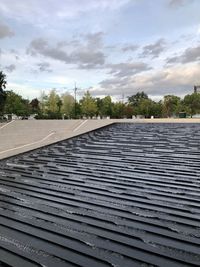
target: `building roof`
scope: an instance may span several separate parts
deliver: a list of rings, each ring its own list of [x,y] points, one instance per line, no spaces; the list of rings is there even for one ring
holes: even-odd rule
[[[158,266],[165,267],[200,266],[200,187],[200,124],[126,124],[117,124],[89,133],[1,161],[0,166],[0,266],[29,267],[41,266],[56,267],[109,267]]]

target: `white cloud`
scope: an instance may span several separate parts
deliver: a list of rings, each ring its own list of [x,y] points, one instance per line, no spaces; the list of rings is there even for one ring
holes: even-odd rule
[[[16,83],[8,82],[6,90],[12,90],[16,93],[23,96],[25,98],[32,99],[36,97],[39,97],[42,90],[37,90],[33,87],[28,85],[24,85],[20,84],[20,85]]]
[[[149,73],[144,73],[133,76],[126,77],[125,79],[114,78],[108,79],[103,81],[98,89],[94,89],[93,93],[98,95],[105,94],[115,95],[119,95],[123,92],[127,95],[131,95],[139,91],[143,90],[147,93],[151,95],[156,95],[171,94],[182,95],[187,93],[191,93],[194,84],[199,83],[200,72],[200,68],[199,64],[187,64],[189,65],[176,66],[169,68],[158,70],[154,70]]]
[[[14,19],[21,20],[37,24],[47,24],[59,19],[68,19],[76,17],[82,13],[97,10],[102,10],[107,9],[114,10],[118,9],[129,2],[131,0],[102,0],[98,1],[94,0],[56,0],[58,1],[52,0],[36,0],[32,1],[22,0],[18,1],[8,0],[1,0],[0,5],[0,14],[6,17]]]

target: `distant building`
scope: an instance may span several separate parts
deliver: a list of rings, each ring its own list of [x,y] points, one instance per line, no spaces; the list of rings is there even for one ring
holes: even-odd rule
[[[200,85],[194,85],[194,93],[200,93]]]

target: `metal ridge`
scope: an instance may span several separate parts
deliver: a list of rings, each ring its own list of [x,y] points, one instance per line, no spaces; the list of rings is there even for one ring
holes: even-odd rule
[[[200,124],[139,124],[121,123],[111,125],[88,133],[0,161],[0,267],[33,267],[37,266],[50,267],[104,267],[108,266],[112,267],[155,266],[167,267],[200,266],[200,260],[200,149]]]

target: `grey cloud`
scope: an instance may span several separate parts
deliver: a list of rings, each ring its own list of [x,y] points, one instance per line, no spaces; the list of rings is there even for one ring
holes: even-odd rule
[[[39,38],[32,41],[28,49],[27,48],[27,53],[33,55],[41,55],[45,57],[48,57],[53,59],[62,61],[68,64],[71,63],[71,60],[67,53],[65,51],[58,47],[51,47],[47,40],[46,40],[42,38]]]
[[[159,56],[166,48],[166,43],[164,39],[162,38],[160,39],[153,44],[147,45],[143,47],[143,51],[141,55],[142,57],[151,56],[153,58],[155,58]]]
[[[103,43],[102,39],[104,34],[103,32],[95,32],[97,33],[88,34],[87,33],[86,38],[88,42],[88,46],[93,49],[101,48],[103,47]]]
[[[185,63],[192,62],[200,60],[200,46],[196,46],[198,47],[190,48],[186,49],[185,52],[182,57],[182,63]]]
[[[116,77],[126,77],[132,75],[134,75],[141,72],[150,70],[151,68],[146,63],[140,62],[135,62],[131,63],[127,63],[111,64],[106,67],[109,67],[111,69],[109,73],[109,74],[113,74]]]
[[[3,24],[0,22],[0,39],[2,39],[7,37],[11,37],[15,34],[14,33],[7,25]]]
[[[192,0],[170,0],[169,2],[169,6],[173,8],[179,7],[183,6],[187,4],[190,4],[194,1]]]
[[[15,56],[15,60],[19,60],[20,59],[18,51],[14,49],[10,49],[10,53],[14,55]]]
[[[174,57],[170,57],[166,59],[166,64],[173,64],[178,62],[179,57],[177,56],[172,56]]]
[[[11,73],[12,72],[16,69],[16,66],[13,64],[7,66],[6,65],[5,70]]]
[[[100,82],[100,84],[101,88],[99,92],[99,88],[94,94],[98,94],[102,90],[102,94],[106,94],[117,95],[122,93],[122,91],[128,92],[131,90],[133,83],[135,75],[144,72],[142,71],[147,71],[151,69],[153,69],[146,64],[147,63],[140,62],[137,62],[133,63],[127,63],[111,64],[107,66],[107,67],[111,69],[109,73],[114,75],[111,79],[106,79]]]
[[[86,69],[97,68],[103,66],[105,62],[105,55],[101,52],[92,52],[92,53],[86,50],[87,51],[76,51],[73,55],[72,53],[72,58],[74,62],[79,62],[79,67],[82,68]]]
[[[167,64],[180,63],[188,63],[193,62],[200,61],[200,45],[195,47],[189,48],[188,48],[184,51],[182,55],[178,56],[170,57],[172,58],[167,58],[166,61]]]
[[[132,52],[137,50],[139,47],[138,45],[125,45],[122,49],[123,52],[133,51]]]
[[[90,35],[86,36],[84,41],[80,40],[78,44],[76,39],[76,46],[75,46],[70,46],[71,40],[70,42],[58,42],[55,46],[51,46],[47,40],[40,38],[33,40],[26,52],[32,55],[39,55],[61,61],[67,64],[75,64],[82,68],[97,68],[101,66],[105,63],[105,57],[104,53],[100,50],[101,37],[101,33],[96,33],[98,34]]]
[[[114,78],[106,79],[100,82],[99,84],[100,84],[102,88],[112,88],[110,89],[121,87],[125,80],[127,80],[127,78],[115,78],[117,77]]]
[[[47,62],[40,62],[42,63],[38,63],[37,66],[39,67],[39,71],[42,72],[52,72],[52,70],[50,68],[50,64]]]

